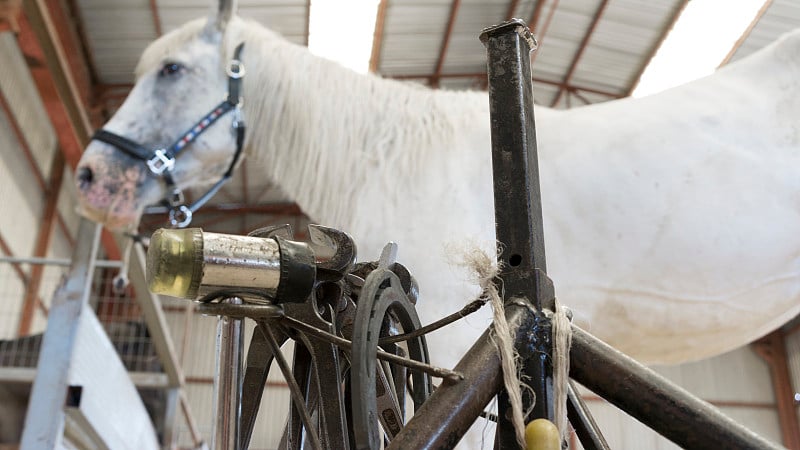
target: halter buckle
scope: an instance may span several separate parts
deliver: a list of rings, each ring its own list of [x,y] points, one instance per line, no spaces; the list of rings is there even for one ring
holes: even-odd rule
[[[191,223],[193,214],[191,210],[185,205],[180,205],[169,210],[169,217],[170,223],[173,228],[184,228]]]
[[[165,149],[156,149],[151,159],[147,160],[147,165],[151,172],[156,175],[162,175],[165,171],[170,172],[174,169],[175,159],[167,153]]]

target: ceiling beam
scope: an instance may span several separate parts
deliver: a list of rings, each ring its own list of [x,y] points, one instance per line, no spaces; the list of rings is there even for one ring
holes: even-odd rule
[[[369,72],[376,73],[380,62],[381,53],[383,42],[385,21],[387,12],[388,0],[380,0],[377,10],[375,27],[373,35],[373,39],[369,65]]]
[[[794,399],[795,392],[791,384],[791,374],[789,368],[784,333],[779,328],[751,344],[751,348],[764,359],[769,368],[777,407],[783,445],[792,449],[800,448],[800,425],[798,421],[798,414]]]
[[[79,161],[82,149],[86,145],[91,128],[89,121],[80,99],[76,85],[69,70],[65,70],[68,66],[48,12],[40,0],[30,0],[23,3],[24,14],[20,20],[20,32],[17,39],[23,52],[31,60],[45,62],[45,67],[29,65],[33,78],[55,130],[68,164],[74,169]]]
[[[57,206],[62,184],[65,165],[64,154],[57,150],[53,156],[52,167],[47,187],[44,193],[44,205],[34,248],[33,257],[42,258],[47,256],[48,251],[53,233],[55,218],[58,212]],[[29,282],[27,285],[18,327],[18,336],[24,336],[30,333],[36,306],[41,302],[39,294],[45,266],[41,264],[31,265]]]
[[[305,26],[305,45],[307,48],[309,44],[310,28],[311,4],[311,0],[307,0],[306,3]]]
[[[153,22],[154,30],[157,36],[159,37],[163,35],[163,32],[159,12],[157,2],[157,0],[149,0],[149,5]]]
[[[563,96],[566,92],[566,87],[570,82],[579,63],[597,26],[609,3],[609,0],[602,0],[595,13],[589,26],[582,39],[577,52],[574,56],[563,80],[564,87],[560,88],[550,106],[555,107],[560,101]]]
[[[538,24],[540,15],[546,0],[540,0],[532,15],[529,27],[537,40],[538,48],[541,49],[547,32],[549,28],[559,4],[559,0],[554,0],[543,25],[539,28]],[[540,52],[539,50],[532,52],[530,63],[532,67]]]
[[[547,0],[538,0],[530,17],[528,21],[528,27],[533,33],[538,24],[541,14],[543,7]],[[555,6],[554,6],[552,10],[555,10]]]
[[[661,31],[658,39],[654,42],[642,63],[637,70],[628,85],[625,96],[630,96],[637,86],[638,85],[642,75],[679,19],[682,13],[688,4],[690,0],[681,0],[675,7],[669,19]]]
[[[606,96],[612,98],[622,98],[626,95],[609,91],[575,85],[568,85],[561,82],[544,79],[537,77],[533,77],[533,82],[554,86],[574,92],[578,91]],[[440,76],[441,79],[456,78],[473,78],[482,80],[486,78],[486,73],[477,72],[473,73],[456,73],[444,74]],[[399,80],[408,80],[427,79],[431,76],[424,74],[416,75],[396,75],[386,77]]]
[[[88,79],[91,84],[91,95],[87,104],[89,106],[95,106],[97,102],[97,86],[99,83],[99,78],[96,61],[90,47],[88,38],[82,18],[78,12],[79,8],[77,4],[77,0],[65,0],[64,11],[68,16],[68,21],[71,25],[74,35],[74,39],[69,42],[69,47],[73,48],[75,52],[79,51],[83,58],[83,62]],[[99,126],[99,115],[91,115],[94,125]]]
[[[460,8],[461,0],[453,0],[451,6],[450,12],[445,33],[443,37],[437,62],[433,74],[430,78],[430,85],[435,88],[439,88],[439,82],[442,75],[442,70],[447,53],[450,41],[452,36],[452,32],[459,9]]]
[[[14,136],[19,145],[23,155],[43,196],[47,191],[47,184],[44,177],[42,168],[38,165],[29,146],[28,141],[21,128],[3,93],[0,91],[0,107],[6,116],[11,129]],[[72,246],[73,240],[69,230],[66,226],[66,223],[61,215],[56,210],[56,219],[62,231]],[[50,171],[52,177],[53,171],[58,168],[52,165]],[[55,148],[55,151],[59,152],[61,151]],[[64,169],[62,164],[61,171]]]
[[[519,4],[519,0],[512,0],[509,4],[505,17],[506,22],[510,20],[515,17],[514,16]]]
[[[721,67],[727,64],[750,35],[755,27],[772,4],[774,0],[766,0],[746,29],[738,39],[718,67]]]
[[[67,164],[73,169],[77,166],[83,149],[88,143],[90,134],[93,130],[85,106],[82,101],[56,30],[44,0],[28,0],[23,3],[23,14],[20,18],[20,32],[18,36],[18,42],[23,52],[35,61],[44,61],[45,67],[28,66],[55,131]],[[103,230],[102,241],[109,259],[120,259],[121,254],[112,236],[107,230]]]
[[[16,33],[20,29],[17,20],[20,13],[21,5],[21,0],[5,0],[0,2],[0,31],[10,30]]]

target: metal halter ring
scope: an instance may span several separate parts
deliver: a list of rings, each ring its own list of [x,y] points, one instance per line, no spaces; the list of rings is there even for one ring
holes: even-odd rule
[[[147,160],[147,165],[151,172],[156,175],[160,175],[165,172],[170,172],[174,169],[175,159],[167,153],[165,149],[158,149],[154,151],[154,155],[151,159]]]
[[[190,208],[185,205],[180,205],[169,210],[169,217],[170,223],[172,227],[179,228],[183,228],[187,226],[191,223],[193,214]]]
[[[246,72],[243,64],[238,59],[234,59],[228,67],[227,66],[226,72],[229,77],[233,79],[239,79],[243,77]]]

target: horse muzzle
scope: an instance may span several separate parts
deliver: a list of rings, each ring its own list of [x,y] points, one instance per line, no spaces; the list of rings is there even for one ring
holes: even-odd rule
[[[129,229],[138,224],[145,205],[145,182],[148,177],[142,167],[119,161],[112,161],[113,157],[87,151],[82,158],[75,172],[75,184],[78,193],[79,207],[80,214],[93,221],[100,223],[113,230]]]

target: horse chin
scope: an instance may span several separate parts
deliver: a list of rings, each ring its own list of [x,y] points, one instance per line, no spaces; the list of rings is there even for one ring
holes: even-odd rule
[[[145,206],[158,201],[159,189],[155,182],[137,186],[130,185],[125,188],[121,188],[117,185],[106,185],[96,186],[92,189],[79,194],[78,210],[79,214],[94,222],[99,223],[113,231],[132,231],[138,226],[144,211]]]
[[[112,231],[132,231],[137,227],[143,212],[143,208],[136,205],[129,206],[115,201],[111,207],[102,209],[94,208],[81,199],[79,203],[78,212],[80,215],[92,221],[100,224]]]

